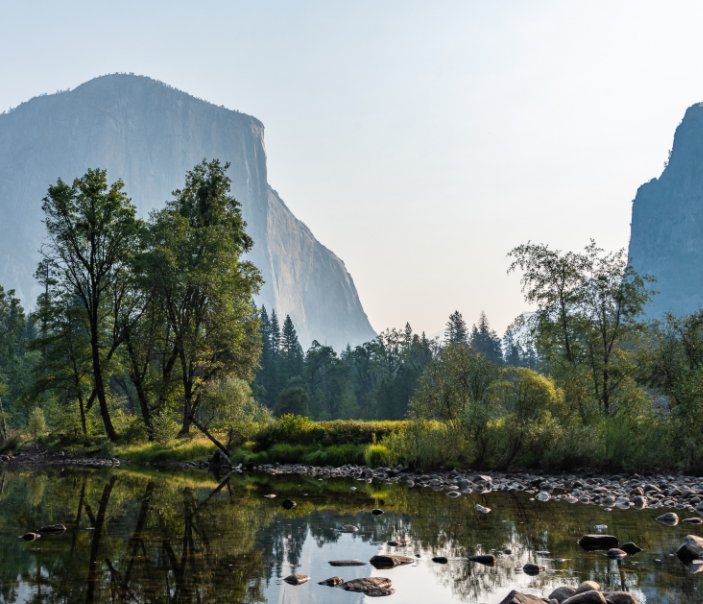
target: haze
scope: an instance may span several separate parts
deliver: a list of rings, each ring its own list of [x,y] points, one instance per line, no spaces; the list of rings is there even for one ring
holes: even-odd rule
[[[39,94],[73,87],[102,73],[131,72],[147,75],[202,98],[254,115],[265,123],[270,182],[319,239],[341,257],[354,278],[364,307],[377,331],[410,322],[414,328],[436,334],[454,309],[459,309],[471,324],[483,309],[499,332],[525,307],[516,275],[506,276],[508,250],[526,240],[545,242],[559,248],[580,248],[592,237],[611,250],[628,245],[631,202],[639,185],[660,174],[677,126],[687,106],[703,100],[702,37],[703,4],[696,2],[370,2],[199,2],[196,9],[192,2],[23,2],[4,5],[0,31],[3,65],[0,109],[7,109]]]

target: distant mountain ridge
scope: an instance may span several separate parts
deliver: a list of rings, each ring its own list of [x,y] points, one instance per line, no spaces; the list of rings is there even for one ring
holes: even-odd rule
[[[649,318],[661,318],[667,311],[680,316],[689,314],[703,308],[703,104],[698,103],[688,108],[682,121],[676,130],[669,160],[661,175],[642,185],[638,190],[633,203],[629,255],[632,265],[639,273],[652,275],[656,280],[652,287],[658,292],[646,308]]]
[[[16,289],[26,304],[32,304],[38,290],[33,277],[43,236],[41,200],[58,177],[70,182],[91,167],[107,168],[110,181],[120,178],[143,217],[170,198],[171,192],[182,185],[186,171],[202,160],[216,158],[231,163],[232,194],[240,201],[247,228],[255,243],[250,259],[261,269],[265,282],[257,301],[282,315],[290,313],[304,347],[314,339],[338,348],[372,339],[375,335],[362,306],[352,279],[341,260],[316,240],[308,228],[292,214],[278,194],[268,183],[263,124],[254,117],[204,101],[155,80],[142,76],[117,74],[98,77],[69,91],[35,97],[0,116],[0,285]]]

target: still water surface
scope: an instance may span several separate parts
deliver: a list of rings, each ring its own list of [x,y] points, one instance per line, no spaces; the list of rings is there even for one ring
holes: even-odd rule
[[[594,579],[607,588],[633,590],[643,603],[703,603],[703,574],[691,574],[672,554],[685,535],[696,530],[689,526],[664,527],[653,520],[661,511],[606,511],[599,507],[532,501],[529,494],[490,494],[449,498],[443,492],[393,485],[252,475],[236,476],[221,484],[207,474],[147,474],[126,470],[102,471],[64,469],[46,472],[0,471],[0,602],[228,603],[253,602],[349,604],[373,600],[400,603],[497,603],[513,588],[545,596],[556,586]],[[623,541],[635,541],[644,551],[619,563],[606,559],[601,552],[583,552],[575,542],[584,533],[595,532],[599,524]],[[381,575],[392,579],[396,594],[380,600],[316,584],[336,574],[346,579]],[[328,560],[356,558],[365,561],[381,551],[419,556],[413,565],[378,571],[369,566],[332,568]],[[66,533],[25,543],[17,536],[51,523],[65,523]],[[511,548],[492,568],[465,561],[464,556]],[[281,580],[293,572],[311,576],[311,582],[291,587]],[[534,578],[521,572],[526,561],[544,565],[547,571]],[[361,528],[357,534],[339,533],[336,526],[353,523]],[[493,509],[487,516],[473,511],[476,502]],[[297,501],[297,507],[288,511],[280,504],[285,497]],[[430,561],[436,554],[450,558],[445,566]],[[387,546],[389,540],[408,541],[405,547]],[[381,517],[369,514],[376,506],[386,511]],[[275,500],[263,497],[276,492]]]

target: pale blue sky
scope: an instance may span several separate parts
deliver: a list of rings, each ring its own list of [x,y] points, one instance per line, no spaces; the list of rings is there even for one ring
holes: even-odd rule
[[[517,277],[506,276],[507,252],[522,241],[544,241],[561,248],[579,248],[591,237],[610,249],[627,245],[631,203],[639,185],[660,173],[678,123],[689,105],[703,100],[703,3],[628,1],[333,1],[65,2],[24,0],[3,2],[0,24],[0,109],[7,109],[35,95],[73,87],[100,74],[126,71],[151,76],[207,100],[252,114],[265,122],[270,182],[318,238],[345,260],[375,329],[411,323],[416,329],[436,333],[456,307],[471,324],[483,308],[500,331],[524,308]]]

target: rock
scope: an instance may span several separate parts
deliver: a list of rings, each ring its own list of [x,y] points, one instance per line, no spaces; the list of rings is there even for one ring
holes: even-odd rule
[[[668,512],[657,517],[656,520],[661,523],[671,526],[676,526],[679,522],[679,516],[674,512]]]
[[[340,585],[344,583],[344,579],[341,577],[337,576],[333,576],[333,577],[327,579],[323,581],[318,582],[319,585],[324,585],[334,587]]]
[[[603,550],[609,550],[607,549],[618,547],[619,543],[617,537],[610,535],[591,534],[582,536],[577,543],[584,549],[588,551]]]
[[[638,600],[636,598],[633,593],[627,592],[620,591],[616,592],[605,592],[604,594],[606,601],[610,604],[638,604]]]
[[[65,525],[61,524],[55,524],[51,525],[47,525],[40,528],[37,532],[44,534],[60,534],[65,533],[67,529]]]
[[[608,602],[600,591],[592,590],[581,592],[582,593],[577,593],[562,602],[561,604],[608,604]]]
[[[613,559],[620,559],[624,558],[629,554],[623,550],[619,548],[610,548],[606,553],[607,557]]]
[[[676,551],[676,555],[684,562],[691,562],[691,561],[703,558],[703,538],[693,535],[687,535],[682,543]]]
[[[351,559],[348,560],[335,560],[329,561],[330,565],[335,567],[356,566],[363,566],[367,564],[361,560]]]
[[[489,566],[494,566],[496,562],[496,556],[491,554],[487,554],[485,555],[477,555],[469,556],[468,559],[469,561],[478,563],[483,564]]]
[[[372,557],[369,562],[373,566],[378,569],[385,569],[392,568],[396,566],[410,564],[414,563],[415,559],[407,556],[391,554],[380,554]]]
[[[526,563],[523,567],[523,572],[528,575],[535,576],[546,569],[544,566],[531,563]]]
[[[633,506],[639,509],[643,509],[643,508],[647,507],[647,498],[642,495],[637,495],[632,498],[632,500]]]
[[[685,518],[680,521],[683,523],[690,524],[699,525],[703,524],[703,519],[699,517],[688,517],[690,518]]]
[[[553,599],[560,603],[567,599],[575,594],[575,588],[570,586],[561,586],[552,591],[549,595],[547,599]]]
[[[346,524],[345,525],[341,525],[337,527],[337,531],[344,533],[355,533],[359,531],[359,527],[354,525]]]
[[[499,604],[545,604],[544,599],[533,595],[521,593],[513,589]]]
[[[41,534],[34,532],[27,532],[20,537],[20,539],[27,541],[33,541],[38,539],[41,538]]]
[[[292,574],[284,578],[285,582],[292,585],[300,585],[309,581],[310,577],[306,575]]]
[[[436,556],[432,558],[433,562],[441,564],[446,564],[449,562],[448,561],[447,557],[443,556]]]
[[[289,499],[285,499],[282,503],[282,507],[283,507],[288,510],[295,508],[298,504],[294,501]]]
[[[541,502],[545,502],[549,501],[551,497],[550,493],[549,493],[545,491],[540,491],[535,497],[535,499]]]
[[[372,511],[371,509],[371,514],[376,515],[376,516],[384,514],[384,511],[380,509],[373,509]]]
[[[348,591],[363,593],[374,597],[391,595],[394,591],[391,586],[391,580],[383,577],[369,577],[353,579],[342,583],[342,588]]]
[[[574,594],[578,594],[590,591],[600,591],[601,587],[599,583],[595,582],[596,581],[587,580],[578,585]]]
[[[273,499],[277,497],[277,495],[273,493],[268,493],[270,494],[265,494],[264,497],[265,498],[269,499]]]
[[[406,547],[409,543],[407,540],[403,539],[399,540],[392,540],[387,542],[387,545],[393,547]]]
[[[637,554],[643,550],[633,542],[628,542],[620,546],[620,549],[626,553],[631,556]]]
[[[475,511],[482,514],[487,514],[491,512],[491,509],[487,507],[483,506],[477,503],[474,507]]]

